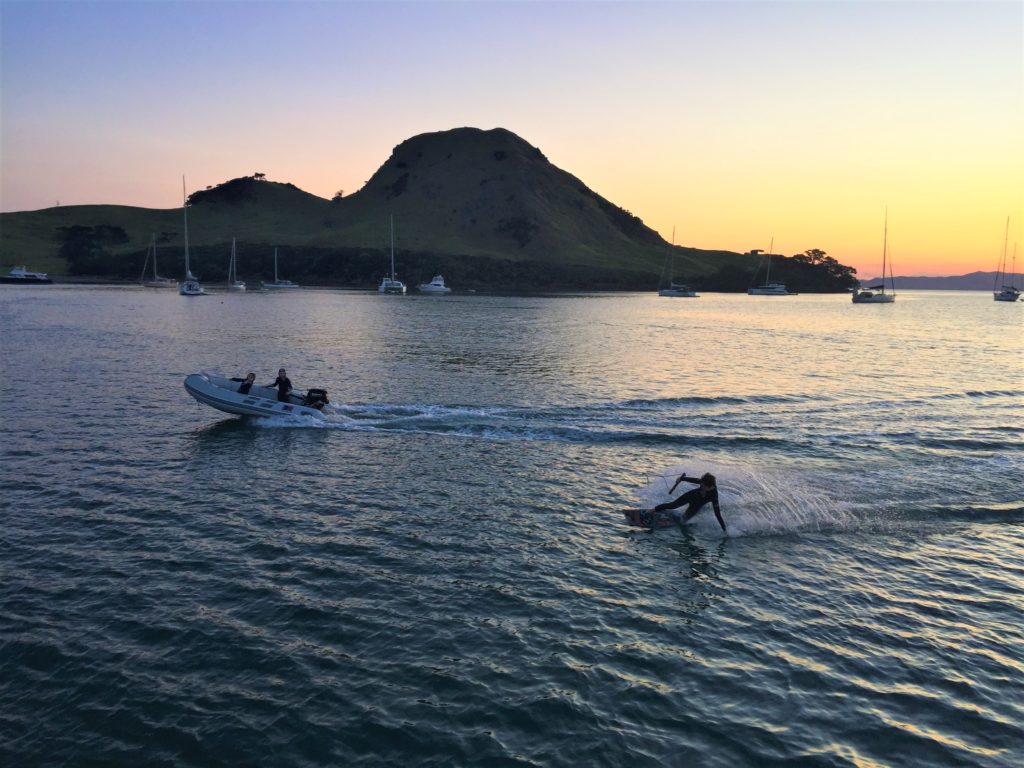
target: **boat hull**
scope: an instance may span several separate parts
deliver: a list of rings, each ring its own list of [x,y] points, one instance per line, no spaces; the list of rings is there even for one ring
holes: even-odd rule
[[[874,304],[887,303],[892,303],[896,300],[894,294],[864,292],[859,294],[856,293],[852,295],[852,303],[870,303]]]
[[[1019,298],[1021,292],[1014,290],[1004,290],[1003,291],[993,292],[993,298],[995,301],[1006,302],[1016,302]]]
[[[0,276],[0,283],[5,284],[32,285],[52,284],[53,280],[49,278],[23,277]]]
[[[186,377],[184,384],[186,391],[200,403],[232,415],[264,417],[296,415],[319,419],[325,418],[319,409],[304,406],[294,401],[286,403],[276,400],[276,391],[271,388],[254,386],[247,395],[237,392],[238,383],[213,374],[197,373]]]
[[[684,289],[670,289],[662,289],[657,292],[659,296],[667,297],[690,298],[699,298],[699,295],[694,290]]]
[[[770,283],[763,286],[751,288],[748,289],[748,295],[773,296],[784,296],[793,295],[786,289],[785,285],[775,283],[775,284]]]

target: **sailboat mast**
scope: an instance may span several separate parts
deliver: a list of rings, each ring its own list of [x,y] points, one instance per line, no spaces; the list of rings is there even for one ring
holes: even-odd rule
[[[768,253],[768,254],[765,285],[770,284],[770,274],[771,258],[773,250],[774,242],[774,237],[772,236]]]
[[[185,178],[183,175],[183,206],[184,228],[185,259],[186,265],[186,279],[191,279],[189,253],[189,246],[187,220],[187,197],[185,185]]]
[[[883,290],[884,292],[884,280],[886,272],[887,252],[887,205],[885,209],[884,222],[883,249],[882,282]],[[894,292],[894,278],[891,282]],[[891,274],[891,267],[890,269],[890,276]]]
[[[274,265],[275,267],[274,282],[277,283],[279,279],[278,276],[278,249],[279,248],[275,247],[274,256]]]
[[[393,214],[390,217],[390,241],[391,263],[391,280],[395,281],[394,253],[394,231]]]
[[[1004,244],[999,265],[995,279],[994,290],[999,290],[1002,288],[1000,284],[1005,278],[1005,267],[1008,239],[1009,216],[1007,216],[1004,238]]]

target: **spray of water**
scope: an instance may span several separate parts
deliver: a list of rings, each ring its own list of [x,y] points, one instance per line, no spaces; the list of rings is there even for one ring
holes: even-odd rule
[[[648,508],[667,501],[695,487],[684,480],[671,496],[668,490],[683,471],[694,477],[709,471],[716,476],[723,515],[731,536],[776,534],[846,528],[857,523],[859,519],[849,504],[834,497],[799,473],[785,470],[767,470],[762,468],[724,463],[720,460],[698,459],[690,463],[668,467],[649,477],[646,485],[638,490],[640,507]],[[690,522],[699,530],[715,531],[720,530],[709,504]]]

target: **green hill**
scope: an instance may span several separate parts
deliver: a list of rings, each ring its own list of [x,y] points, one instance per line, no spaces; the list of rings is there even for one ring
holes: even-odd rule
[[[267,181],[260,176],[238,178],[189,195],[189,236],[192,270],[204,281],[224,280],[232,237],[237,238],[241,279],[255,280],[272,275],[273,248],[280,247],[281,275],[301,282],[370,287],[388,266],[389,222],[394,218],[397,273],[411,285],[440,270],[458,288],[523,289],[573,289],[590,288],[655,289],[671,246],[638,218],[591,191],[582,181],[551,164],[540,151],[509,131],[461,128],[416,136],[401,143],[360,191],[328,201],[287,184]],[[179,276],[184,270],[184,237],[182,209],[159,210],[120,206],[68,206],[0,215],[0,263],[23,263],[56,275],[87,275],[126,279],[138,277],[152,232],[158,236],[160,273]],[[756,267],[751,257],[724,251],[705,251],[676,246],[676,276],[703,287],[744,282]]]

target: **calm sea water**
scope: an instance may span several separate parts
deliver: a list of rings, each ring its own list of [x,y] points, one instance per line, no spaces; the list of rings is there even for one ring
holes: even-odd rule
[[[0,288],[2,435],[0,474],[0,764],[17,765],[324,765],[637,766],[840,765],[1020,766],[1024,757],[1024,305],[997,304],[981,293],[903,292],[893,306],[853,306],[846,296],[658,298],[652,295],[391,297],[324,291],[187,298],[132,288]],[[201,368],[270,381],[282,365],[299,387],[325,385],[339,408],[327,422],[243,420],[200,406],[184,392],[182,378]],[[682,470],[718,474],[729,538],[706,510],[689,531],[632,532],[616,510],[666,500],[671,476]]]

